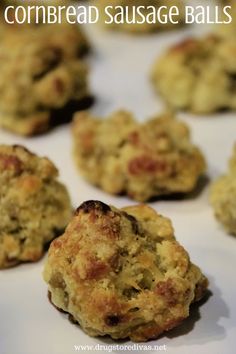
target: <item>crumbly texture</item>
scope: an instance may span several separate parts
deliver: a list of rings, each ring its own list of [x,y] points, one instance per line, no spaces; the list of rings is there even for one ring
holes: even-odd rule
[[[195,187],[199,177],[205,170],[205,162],[200,150],[191,143],[188,129],[186,125],[167,114],[139,124],[128,111],[119,111],[104,119],[100,119],[87,112],[78,113],[73,121],[74,151],[75,159],[81,173],[89,182],[100,187],[107,192],[113,194],[127,194],[132,198],[142,202],[151,199],[149,198],[170,194],[191,192]]]
[[[121,31],[125,31],[131,33],[138,34],[152,32],[162,30],[175,29],[178,25],[183,25],[184,21],[184,8],[183,1],[177,0],[135,0],[135,2],[130,0],[126,1],[122,0],[113,0],[112,3],[108,0],[95,0],[95,3],[100,10],[101,20],[100,22],[102,23],[104,28],[109,29],[113,29]],[[104,24],[106,19],[106,21],[110,19],[106,14],[105,16],[104,8],[111,5],[112,5],[114,9],[109,9],[109,13],[114,17],[117,13],[120,13],[120,8],[125,9],[128,5],[128,10],[130,14],[129,20],[131,20],[132,14],[132,7],[145,6],[146,9],[149,6],[153,6],[156,8],[156,12],[161,6],[167,6],[167,9],[161,14],[166,15],[172,6],[176,6],[179,11],[179,15],[176,15],[174,20],[179,22],[178,24],[174,24],[170,22],[163,24],[157,21],[154,23],[147,23],[147,22],[140,24],[137,23],[143,20],[137,13],[136,19],[136,23],[114,23],[110,24]],[[150,13],[150,9],[145,10],[141,10],[145,17]],[[116,8],[118,5],[118,11]]]
[[[152,80],[154,87],[160,95],[164,98],[168,105],[176,109],[183,109],[198,114],[208,114],[227,109],[236,109],[236,62],[234,59],[236,51],[236,43],[235,38],[231,37],[225,38],[214,36],[209,36],[200,39],[192,38],[186,40],[173,47],[169,50],[160,58],[156,61],[152,70]]]
[[[51,243],[43,277],[48,284],[51,302],[58,308],[70,314],[71,318],[78,323],[86,333],[92,336],[101,336],[108,335],[116,339],[129,337],[132,341],[145,341],[156,338],[162,333],[169,330],[178,325],[189,315],[190,304],[201,299],[204,295],[208,282],[198,267],[191,263],[188,254],[180,244],[174,239],[174,233],[170,220],[162,216],[146,205],[127,207],[120,210],[97,201],[87,201],[80,206],[63,235]]]
[[[228,173],[222,176],[212,184],[210,195],[210,200],[214,210],[216,218],[222,223],[228,233],[232,234],[236,236],[236,146],[235,144],[233,155],[230,161],[229,165],[229,169]]]
[[[0,221],[0,268],[6,268],[17,264],[21,262],[32,261],[36,261],[41,258],[44,252],[44,246],[48,244],[51,240],[63,232],[72,214],[72,209],[69,196],[65,186],[57,181],[58,171],[51,161],[46,158],[40,158],[30,152],[21,146],[12,146],[0,145],[0,212],[1,216]]]
[[[25,28],[19,29],[19,26],[5,26],[4,35],[0,42],[0,125],[16,133],[24,135],[33,135],[45,131],[50,127],[52,114],[57,110],[63,109],[71,103],[79,105],[89,94],[87,82],[88,69],[86,64],[81,61],[80,57],[87,47],[87,42],[81,30],[77,27],[66,24],[58,24],[60,25],[31,26],[31,28]],[[59,120],[53,123],[60,124]]]

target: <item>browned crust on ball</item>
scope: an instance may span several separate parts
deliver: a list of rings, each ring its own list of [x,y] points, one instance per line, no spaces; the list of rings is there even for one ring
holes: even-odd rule
[[[0,268],[6,268],[17,264],[21,262],[36,261],[40,259],[44,253],[44,249],[52,239],[62,232],[69,220],[72,210],[68,193],[64,185],[57,181],[58,172],[53,163],[48,158],[41,158],[31,152],[22,146],[16,145],[11,146],[5,145],[0,145],[0,207],[1,211],[0,226]]]
[[[205,172],[205,160],[200,150],[191,143],[188,126],[168,114],[156,117],[141,124],[135,121],[131,113],[124,111],[119,111],[112,114],[106,119],[100,119],[87,112],[78,113],[74,119],[72,129],[74,141],[74,157],[82,175],[90,182],[112,194],[126,194],[136,200],[143,202],[151,198],[178,193],[188,193],[196,187],[199,177]]]
[[[132,341],[144,341],[156,338],[162,333],[176,326],[189,316],[190,305],[204,296],[208,283],[198,267],[192,264],[186,251],[175,239],[171,222],[146,205],[135,206],[118,209],[98,201],[86,201],[78,208],[64,235],[52,242],[44,271],[44,279],[48,284],[52,303],[57,307],[70,314],[74,320],[78,322],[84,331],[92,336],[99,336],[110,335],[113,339],[125,338],[129,337]]]

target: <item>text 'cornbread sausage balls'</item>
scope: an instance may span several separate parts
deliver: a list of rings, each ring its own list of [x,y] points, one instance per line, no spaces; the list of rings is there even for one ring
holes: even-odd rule
[[[72,1],[68,0],[10,0],[1,0],[0,7],[3,13],[2,19],[3,18],[5,22],[11,25],[19,25],[18,28],[26,25],[43,24],[43,25],[67,22],[66,20],[65,11],[67,7],[72,5]],[[60,16],[55,16],[55,12],[56,14],[59,7],[63,10],[60,11]]]
[[[130,337],[134,341],[144,341],[156,338],[162,333],[180,324],[189,314],[190,303],[201,299],[205,293],[208,282],[198,267],[191,263],[188,254],[180,244],[174,239],[174,233],[170,220],[162,216],[146,205],[127,207],[120,210],[97,201],[87,201],[80,206],[63,235],[52,242],[50,248],[44,271],[44,279],[48,283],[51,302],[58,308],[68,313],[73,320],[78,322],[86,333],[92,336],[100,336],[109,335],[115,339]]]
[[[205,171],[205,164],[203,156],[199,149],[191,143],[188,129],[185,124],[168,115],[157,117],[142,124],[136,122],[131,113],[124,111],[119,111],[112,114],[106,119],[100,119],[85,112],[77,114],[73,122],[74,152],[75,159],[81,173],[88,181],[100,187],[107,192],[114,194],[127,193],[131,198],[141,201],[145,201],[153,197],[176,193],[184,193],[192,191],[195,187],[200,175]]]
[[[64,230],[72,214],[72,209],[69,196],[65,186],[57,181],[58,171],[51,161],[46,158],[40,158],[24,148],[20,146],[12,146],[0,145],[0,249],[0,268],[4,268],[15,265],[21,262],[38,260],[43,254],[45,245]]]
[[[186,40],[173,47],[159,59],[155,63],[152,70],[152,80],[154,87],[157,91],[164,99],[168,105],[176,109],[186,110],[198,114],[208,114],[227,109],[236,109],[236,87],[235,83],[236,69],[236,62],[235,58],[236,48],[236,42],[234,38],[225,39],[215,36],[210,36],[199,39],[191,38]]]
[[[223,224],[227,232],[236,236],[236,146],[235,144],[232,158],[230,159],[229,166],[229,170],[227,174],[222,176],[212,184],[210,195],[210,199],[216,216],[219,221]]]
[[[95,3],[99,10],[102,25],[107,29],[113,29],[138,34],[152,32],[162,30],[173,29],[184,23],[185,14],[183,1],[177,0],[125,0],[114,0],[111,2],[108,0],[96,0]]]
[[[87,83],[88,70],[86,64],[80,60],[79,56],[86,46],[86,41],[77,26],[72,26],[65,24],[46,26],[45,25],[22,29],[13,28],[6,31],[4,39],[0,40],[0,126],[22,135],[31,135],[43,132],[49,128],[51,123],[51,117],[54,112],[73,104],[78,106],[89,95]],[[60,124],[56,117],[54,124]]]
[[[222,2],[224,6],[226,5],[231,7],[230,11],[228,11],[230,14],[232,18],[232,20],[231,22],[227,24],[216,25],[215,24],[214,29],[218,36],[229,37],[235,38],[236,32],[236,2],[233,0],[225,0],[227,1],[222,1]],[[223,16],[223,20],[225,20],[225,17],[227,16]]]

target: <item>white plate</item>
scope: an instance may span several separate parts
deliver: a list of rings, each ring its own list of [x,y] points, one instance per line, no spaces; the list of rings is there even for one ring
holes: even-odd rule
[[[208,186],[197,197],[188,200],[155,202],[151,204],[157,210],[172,219],[178,240],[187,248],[193,261],[199,265],[209,278],[212,295],[201,307],[192,311],[192,315],[178,328],[149,344],[166,345],[166,352],[170,354],[197,354],[201,353],[220,354],[231,354],[235,352],[236,344],[235,330],[236,324],[235,258],[236,239],[227,235],[215,219],[208,201]],[[68,354],[76,352],[74,345],[95,345],[115,342],[89,337],[83,333],[79,327],[71,324],[65,315],[61,314],[50,305],[47,299],[47,289],[42,279],[43,260],[35,264],[28,264],[0,272],[0,354]],[[162,111],[161,101],[154,94],[148,78],[150,67],[156,57],[169,45],[191,33],[199,33],[200,28],[189,28],[175,32],[141,37],[134,37],[123,34],[112,34],[101,31],[90,25],[87,29],[94,47],[93,55],[89,60],[92,67],[91,85],[98,100],[93,109],[97,114],[105,115],[116,108],[125,108],[134,112],[140,120]],[[123,206],[134,202],[126,198],[113,197],[91,186],[81,179],[71,158],[71,138],[69,126],[62,126],[43,136],[27,139],[16,136],[0,130],[0,142],[10,144],[23,144],[37,153],[51,158],[60,169],[61,180],[68,186],[75,207],[85,200],[96,199],[119,206]],[[212,180],[225,170],[236,136],[236,113],[206,117],[196,117],[185,114],[179,114],[180,118],[187,122],[191,127],[194,142],[200,146],[205,153],[209,165],[208,175]],[[100,351],[94,350],[76,351],[95,354]],[[128,352],[113,349],[114,353]],[[154,350],[144,351],[152,354]],[[143,352],[138,349],[135,353]],[[107,352],[101,349],[101,353]]]

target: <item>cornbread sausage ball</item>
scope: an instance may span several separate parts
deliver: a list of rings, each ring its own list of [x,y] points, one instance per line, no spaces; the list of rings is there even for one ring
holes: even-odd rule
[[[22,29],[9,25],[10,28],[4,31],[5,35],[0,41],[0,126],[1,126],[15,133],[28,136],[44,132],[50,128],[52,115],[55,111],[64,109],[73,104],[78,108],[82,101],[89,96],[88,83],[87,85],[88,70],[87,66],[80,58],[87,45],[85,37],[77,26],[73,26],[66,24],[60,24],[58,25],[45,25]],[[56,115],[55,123],[60,124],[59,115]]]
[[[189,316],[190,304],[201,299],[204,295],[208,284],[207,280],[198,267],[191,263],[188,254],[182,246],[175,240],[173,228],[169,219],[162,216],[147,205],[134,206],[118,209],[98,201],[86,201],[78,209],[63,235],[52,242],[50,248],[44,271],[44,279],[48,283],[49,297],[53,305],[69,314],[72,320],[79,323],[82,329],[91,336],[99,336],[110,335],[113,339],[128,338],[134,341],[144,341],[157,338],[162,333],[169,330],[178,325]]]
[[[236,42],[233,37],[225,38],[216,35],[199,38],[190,38],[172,47],[154,63],[152,70],[152,82],[155,89],[163,98],[168,105],[177,110],[185,110],[197,114],[208,114],[227,109],[236,110],[236,87],[235,83],[236,71],[236,63],[235,58],[236,46]]]
[[[80,172],[89,182],[112,194],[119,194],[126,193],[132,198],[139,201],[146,201],[153,197],[190,192],[195,188],[199,178],[205,171],[205,160],[200,150],[191,143],[188,127],[168,114],[156,117],[141,124],[136,121],[131,113],[124,111],[119,111],[112,114],[107,119],[100,119],[87,112],[78,113],[75,117],[72,129],[74,141],[74,156]]]
[[[58,172],[56,168],[52,162],[46,158],[41,158],[32,153],[21,146],[14,146],[0,145],[0,236],[0,268],[6,268],[17,264],[21,262],[32,261],[36,261],[41,258],[44,252],[44,246],[61,233],[69,221],[72,213],[72,209],[69,196],[65,186],[57,180]]]
[[[232,157],[229,163],[229,169],[228,173],[220,177],[213,183],[211,188],[210,197],[211,203],[215,213],[216,218],[222,223],[224,227],[227,232],[236,236],[236,146],[235,144]]]

